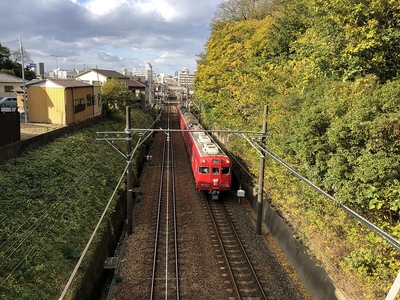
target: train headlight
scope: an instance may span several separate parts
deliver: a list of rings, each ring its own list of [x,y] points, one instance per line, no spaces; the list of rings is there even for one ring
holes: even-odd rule
[[[208,160],[204,159],[203,158],[202,163],[206,163],[207,161]]]

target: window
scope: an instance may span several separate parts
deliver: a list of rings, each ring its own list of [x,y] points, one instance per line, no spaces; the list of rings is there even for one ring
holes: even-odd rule
[[[199,173],[204,174],[209,174],[209,167],[199,167]]]
[[[4,86],[4,92],[12,92],[13,88],[15,87],[11,86]]]
[[[85,98],[82,98],[74,100],[74,113],[77,113],[85,110],[86,107],[84,99]]]
[[[87,94],[86,97],[87,106],[92,106],[94,103],[94,99],[91,94]]]
[[[212,174],[216,174],[214,175],[219,174],[219,168],[217,167],[213,167],[212,170]]]
[[[230,168],[228,167],[222,167],[222,174],[229,174],[230,172]]]

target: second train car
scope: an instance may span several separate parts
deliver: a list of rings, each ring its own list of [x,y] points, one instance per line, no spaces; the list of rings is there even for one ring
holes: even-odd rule
[[[221,191],[227,191],[231,189],[232,164],[229,158],[222,150],[219,146],[213,139],[210,134],[207,133],[198,121],[185,107],[181,106],[178,109],[180,116],[180,125],[191,165],[197,189],[200,190],[206,191],[213,200],[218,200]]]

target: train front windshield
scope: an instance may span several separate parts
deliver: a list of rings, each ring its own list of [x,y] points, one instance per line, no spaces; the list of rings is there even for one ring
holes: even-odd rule
[[[199,167],[199,173],[202,174],[209,174],[209,167]]]
[[[228,167],[222,167],[222,174],[226,174],[224,175],[229,174],[230,174],[230,168]]]

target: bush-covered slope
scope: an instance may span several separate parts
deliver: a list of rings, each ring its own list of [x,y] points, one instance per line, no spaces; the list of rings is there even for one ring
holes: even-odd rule
[[[20,158],[12,160],[0,165],[0,189],[1,193],[0,228],[0,299],[57,299],[60,295],[118,182],[126,165],[125,159],[104,141],[96,141],[96,132],[107,131],[125,131],[125,117],[116,117],[68,136],[62,137],[47,145]],[[137,127],[145,128],[150,126],[151,122],[141,111],[134,111],[132,119]],[[125,154],[125,142],[121,141],[116,146]],[[85,266],[91,255],[83,261]],[[118,191],[123,193],[124,185]],[[95,248],[93,244],[89,252]]]
[[[272,2],[263,19],[255,18],[213,20],[212,31],[203,54],[199,55],[198,68],[195,79],[195,94],[202,107],[202,119],[209,126],[239,130],[261,131],[263,106],[269,106],[267,146],[307,178],[340,201],[399,239],[400,185],[400,48],[400,1],[351,1],[287,0]],[[267,160],[266,185],[271,202],[293,225],[318,258],[337,269],[360,285],[359,296],[374,299],[386,294],[399,270],[398,251],[345,215],[331,202],[316,195],[272,161]],[[254,178],[258,177],[258,155],[245,141],[232,137],[229,143],[230,150],[247,161]],[[319,241],[319,248],[309,241]],[[229,1],[234,5],[241,1]]]

